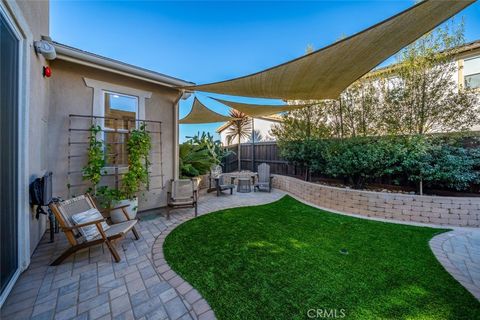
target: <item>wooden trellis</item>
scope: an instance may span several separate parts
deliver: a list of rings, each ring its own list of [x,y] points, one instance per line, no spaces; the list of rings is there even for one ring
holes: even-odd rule
[[[144,123],[147,131],[151,137],[152,147],[149,158],[150,163],[149,170],[149,182],[145,189],[148,190],[165,189],[163,166],[162,141],[161,121],[157,121],[140,119],[132,119],[87,115],[69,114],[68,141],[68,152],[67,159],[68,163],[67,176],[68,198],[84,193],[92,185],[87,181],[83,180],[83,174],[82,169],[88,162],[87,151],[92,125],[100,125],[101,129],[98,133],[104,141],[106,148],[105,154],[108,160],[106,165],[102,173],[102,178],[99,185],[106,185],[117,188],[121,187],[122,177],[128,170],[125,161],[128,157],[125,148],[131,130],[138,127],[140,123]],[[110,124],[114,123],[113,128],[107,128],[103,125],[108,121]],[[108,134],[109,141],[104,140]]]

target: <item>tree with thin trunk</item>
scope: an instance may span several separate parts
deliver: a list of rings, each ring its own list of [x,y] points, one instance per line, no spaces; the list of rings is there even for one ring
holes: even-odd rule
[[[229,124],[226,134],[226,139],[228,144],[231,144],[237,138],[238,146],[237,156],[238,162],[238,171],[241,171],[241,139],[247,139],[250,137],[252,128],[251,125],[251,118],[242,112],[234,109],[230,109],[229,116],[236,119],[229,121],[228,126]]]
[[[458,84],[454,76],[459,68],[456,62],[457,51],[464,43],[464,23],[457,24],[452,21],[421,38],[401,51],[398,55],[398,64],[391,69],[390,73],[385,74],[383,81],[382,94],[384,98],[384,105],[382,109],[384,130],[390,134],[417,134],[422,135],[437,132],[443,132],[469,130],[472,126],[477,125],[480,121],[477,97],[475,93],[463,87],[463,83]]]
[[[313,159],[309,157],[304,157],[301,155],[311,154],[310,149],[314,144],[313,142],[321,139],[330,137],[332,135],[324,105],[320,102],[309,107],[291,111],[287,113],[283,114],[281,123],[276,124],[272,127],[271,132],[282,152],[282,156],[302,168],[305,180],[310,179],[311,169]],[[295,149],[298,146],[302,146],[306,146],[306,149],[302,150]],[[315,101],[307,101],[304,103],[315,103]]]

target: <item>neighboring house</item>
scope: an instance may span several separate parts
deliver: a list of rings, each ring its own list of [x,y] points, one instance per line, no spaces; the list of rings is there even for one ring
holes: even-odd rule
[[[254,119],[254,128],[256,136],[255,140],[256,142],[265,141],[273,141],[274,139],[271,134],[271,130],[274,125],[279,123],[282,121],[282,117],[279,115],[272,115],[270,116],[266,116]],[[227,140],[227,137],[229,125],[227,122],[217,128],[216,131],[220,136],[221,143],[225,146],[232,145],[237,143],[237,138],[229,144]],[[241,139],[241,143],[250,142],[251,138],[249,137],[248,139],[244,138]],[[259,139],[256,137],[260,137],[262,139]]]
[[[1,306],[20,273],[29,266],[31,256],[46,229],[47,219],[42,214],[38,220],[29,204],[28,184],[48,171],[53,171],[53,196],[65,198],[85,191],[85,185],[69,191],[67,183],[82,183],[82,176],[78,172],[85,160],[85,144],[76,146],[75,141],[85,141],[93,117],[113,116],[128,120],[121,125],[97,119],[97,123],[105,128],[104,139],[111,142],[118,141],[110,131],[129,129],[128,121],[138,119],[153,120],[162,130],[153,141],[153,150],[157,159],[150,169],[153,173],[151,184],[156,186],[140,196],[139,210],[164,206],[166,202],[166,185],[168,180],[178,176],[178,102],[183,96],[183,92],[176,87],[194,84],[188,82],[90,53],[51,41],[56,51],[56,59],[48,60],[34,51],[34,40],[49,39],[49,1],[0,1],[0,35],[1,39],[0,70],[0,136],[2,149],[0,155],[0,247],[1,251],[0,302]],[[108,171],[125,168],[126,158],[124,154],[108,165]],[[43,67],[51,67],[51,78],[43,76]],[[68,130],[74,127],[85,128],[81,131]],[[85,117],[69,117],[70,113]],[[84,158],[74,160],[77,154]]]
[[[459,90],[469,90],[474,93],[480,98],[480,39],[455,48],[451,51],[455,51],[454,62],[456,65],[455,71],[451,75],[452,79],[457,85]],[[392,73],[389,77],[390,81],[395,81],[395,69],[399,64],[392,64],[388,66],[374,70],[365,76],[367,78],[375,78],[386,73]],[[476,125],[471,128],[472,131],[476,131],[480,130],[480,126]]]
[[[452,77],[458,85],[459,89],[463,88],[480,91],[480,40],[476,40],[451,50],[456,52],[454,60],[457,65],[456,70]],[[392,64],[385,67],[374,70],[365,76],[368,77],[374,77],[393,71],[393,75],[395,68],[399,65],[395,64]]]
[[[458,70],[458,76],[457,74],[458,83],[464,86],[465,88],[470,89],[480,90],[480,40],[478,40],[467,44],[461,48],[460,52],[457,56]]]
[[[476,92],[480,99],[480,40],[476,40],[465,45],[461,47],[455,59],[458,66],[456,74],[452,76],[456,78],[459,90],[463,90],[463,88]],[[471,130],[476,131],[480,130],[480,125],[472,126]]]

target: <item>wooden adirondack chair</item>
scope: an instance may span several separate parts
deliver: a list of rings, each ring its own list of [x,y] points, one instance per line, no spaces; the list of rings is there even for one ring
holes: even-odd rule
[[[223,170],[221,166],[219,165],[215,165],[211,167],[209,175],[209,186],[207,190],[209,193],[217,190],[216,186],[216,182],[215,179],[219,177],[222,174]]]
[[[125,209],[128,205],[117,207],[118,209],[122,209],[127,221],[109,226],[106,231],[103,224],[107,220],[103,217],[95,220],[77,224],[73,222],[72,217],[77,214],[86,212],[90,210],[95,209],[100,212],[89,194],[87,194],[68,200],[50,204],[50,208],[58,221],[62,230],[65,234],[71,246],[59,256],[56,260],[51,263],[52,266],[58,265],[71,255],[80,250],[95,245],[105,243],[117,263],[121,259],[114,245],[111,241],[121,237],[130,231],[132,231],[136,239],[139,240],[139,235],[134,226],[138,220],[131,220]],[[80,228],[95,225],[99,234],[88,240],[80,234]]]
[[[190,207],[194,208],[195,216],[197,216],[198,208],[198,190],[196,189],[195,182],[191,179],[179,179],[177,180],[171,179],[169,189],[167,193],[167,219],[170,219],[170,213],[171,209],[178,208],[186,208]]]
[[[270,175],[270,167],[267,163],[263,163],[258,166],[258,167],[256,176],[253,177],[254,183],[254,191],[259,190],[268,190],[269,193],[270,191],[271,193],[273,176]]]
[[[223,192],[225,190],[230,190],[230,195],[234,194],[233,193],[233,189],[235,188],[234,180],[235,182],[235,177],[231,177],[230,182],[229,184],[226,180],[225,182],[225,176],[222,174],[215,178],[215,187],[217,194],[217,196],[220,196]]]

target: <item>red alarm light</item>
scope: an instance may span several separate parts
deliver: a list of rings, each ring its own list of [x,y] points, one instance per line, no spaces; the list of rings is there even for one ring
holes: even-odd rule
[[[51,77],[52,71],[51,73],[51,68],[48,66],[44,66],[43,69],[43,76],[48,78]]]

